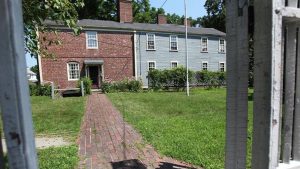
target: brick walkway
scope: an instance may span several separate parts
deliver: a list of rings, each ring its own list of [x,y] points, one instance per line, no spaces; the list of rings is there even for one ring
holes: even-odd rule
[[[191,168],[191,166],[187,164],[166,157],[162,157],[155,151],[153,147],[144,143],[139,133],[138,133],[128,124],[123,122],[123,119],[119,112],[112,104],[106,96],[105,94],[95,93],[88,97],[86,112],[81,129],[81,135],[78,141],[79,147],[80,161],[79,168],[82,169],[145,169],[146,167],[150,169],[161,169],[184,168]]]

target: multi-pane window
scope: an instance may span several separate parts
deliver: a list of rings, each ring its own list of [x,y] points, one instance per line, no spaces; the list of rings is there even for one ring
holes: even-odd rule
[[[202,38],[201,41],[201,47],[202,47],[201,51],[204,52],[208,52],[208,38]]]
[[[219,52],[221,53],[225,53],[225,40],[224,39],[220,39],[219,42]]]
[[[208,62],[202,62],[202,70],[208,70]]]
[[[224,62],[220,62],[219,65],[219,71],[224,72],[225,72],[225,63]]]
[[[148,69],[149,71],[152,70],[156,69],[156,66],[154,61],[150,61],[149,63],[148,61]]]
[[[80,76],[79,65],[80,64],[75,62],[71,62],[69,63],[68,64],[68,79],[71,80],[78,80]]]
[[[172,61],[171,64],[171,68],[177,68],[178,66],[178,62],[176,61]]]
[[[178,49],[178,37],[175,35],[171,35],[170,38],[170,50],[173,51],[177,51]]]
[[[153,34],[147,34],[147,50],[155,50],[155,35]]]
[[[93,49],[97,49],[98,47],[98,45],[97,32],[92,32],[88,31],[90,32],[86,32],[86,38],[87,48]]]

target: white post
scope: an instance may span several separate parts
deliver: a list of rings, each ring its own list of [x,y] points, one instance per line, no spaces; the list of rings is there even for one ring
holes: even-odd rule
[[[54,82],[51,82],[51,98],[54,99],[55,97],[54,93],[55,95],[55,93],[54,89],[55,91]]]
[[[26,74],[26,70],[24,46],[24,36],[22,12],[22,0],[0,0],[0,16],[2,17],[0,20],[0,32],[1,36],[0,43],[0,96],[0,100],[4,131],[8,155],[9,168],[14,169],[38,169],[37,161],[37,157],[36,153],[32,119],[32,113],[30,103],[28,82]]]
[[[4,156],[3,152],[2,137],[2,133],[0,130],[0,169],[4,169]]]
[[[83,97],[84,95],[84,91],[85,89],[84,88],[83,81],[81,81],[81,93]]]
[[[185,17],[185,22],[184,20],[185,24],[185,44],[186,60],[186,93],[188,97],[189,95],[189,70],[188,72],[189,67],[188,60],[189,62],[188,57],[188,39],[187,41],[188,37],[188,32],[187,17],[187,11],[186,0],[184,0]]]

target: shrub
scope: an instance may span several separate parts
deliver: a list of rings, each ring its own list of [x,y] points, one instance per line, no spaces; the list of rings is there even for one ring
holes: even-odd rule
[[[83,81],[84,90],[85,94],[91,94],[92,80],[88,77],[84,77],[82,78],[78,81],[77,86],[79,88],[81,88],[81,81]]]
[[[202,71],[198,71],[195,76],[197,81],[198,85],[201,85],[209,88],[222,86],[226,84],[226,73],[224,72],[220,72]]]
[[[47,84],[42,85],[38,84],[31,83],[30,85],[29,83],[30,96],[51,96],[51,85]]]
[[[142,82],[138,80],[133,80],[125,79],[125,80],[114,82],[103,82],[101,86],[102,92],[106,93],[121,92],[138,92],[142,90]]]
[[[182,67],[177,67],[177,68],[161,70],[150,70],[147,77],[148,79],[149,87],[156,91],[160,89],[165,89],[167,90],[171,87],[173,87],[178,90],[181,88],[185,89],[184,88],[186,85],[186,68]],[[188,71],[189,75],[189,81],[190,83],[193,78],[193,71],[190,70]]]

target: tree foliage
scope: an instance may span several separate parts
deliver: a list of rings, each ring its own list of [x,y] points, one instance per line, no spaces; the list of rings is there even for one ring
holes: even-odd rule
[[[84,7],[81,7],[77,8],[78,14],[78,18],[81,19],[92,19],[105,20],[109,20],[116,21],[117,19],[117,0],[83,0],[84,4],[85,4]]]
[[[48,19],[58,22],[61,22],[68,27],[73,29],[76,34],[80,29],[76,24],[78,15],[76,8],[79,8],[85,5],[81,0],[22,0],[23,12],[23,16],[25,36],[25,48],[26,52],[28,52],[33,56],[37,56],[40,51],[38,41],[38,31],[42,32],[46,30],[45,28],[44,21]]]
[[[204,5],[207,12],[207,15],[202,17],[203,18],[199,18],[200,24],[204,27],[208,27],[217,29],[221,31],[226,32],[226,24],[225,26],[226,20],[226,13],[225,4],[225,0],[206,0],[206,1],[205,5]]]

